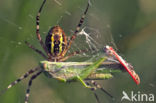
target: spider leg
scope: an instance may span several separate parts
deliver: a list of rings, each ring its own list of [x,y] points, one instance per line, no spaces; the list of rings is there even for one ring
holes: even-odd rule
[[[100,91],[103,91],[105,93],[114,100],[114,97],[109,93],[102,87],[97,83],[93,80],[91,80],[91,84],[92,84],[97,88],[102,90]]]
[[[95,94],[96,88],[92,87],[92,88],[89,89],[94,93],[94,95],[97,101],[97,103],[100,103],[100,101],[96,93]],[[90,85],[89,82],[84,82],[88,85]]]
[[[46,47],[42,40],[41,36],[40,35],[39,29],[40,15],[43,7],[46,1],[47,0],[44,0],[40,8],[36,17],[36,32],[37,38],[39,41],[42,47],[48,56],[51,56]]]
[[[66,53],[70,48],[72,43],[76,37],[78,32],[79,32],[80,29],[84,21],[86,14],[87,14],[90,3],[90,0],[88,0],[88,3],[86,8],[82,16],[81,17],[81,18],[77,26],[75,31],[74,32],[74,33],[70,39],[65,50],[64,54],[63,55],[67,54]]]
[[[88,51],[88,49],[84,49],[86,50],[81,50],[73,52],[67,55],[66,57],[59,59],[59,62],[65,61],[66,60],[73,56],[77,55],[78,54],[84,53]]]
[[[8,86],[8,87],[3,90],[0,94],[1,95],[2,94],[15,85],[21,81],[26,78],[31,74],[39,70],[41,68],[37,67],[35,68],[30,70],[23,75],[19,78],[13,82],[9,85]]]
[[[43,55],[45,54],[41,51],[37,49],[32,45],[26,41],[25,40],[25,44],[30,48],[36,52],[41,55],[46,59],[47,59],[46,55]]]
[[[37,74],[32,75],[31,79],[29,80],[28,87],[26,91],[25,99],[25,103],[28,103],[28,101],[30,93],[30,88],[32,84],[32,81],[42,73],[44,71],[40,71],[36,73]]]

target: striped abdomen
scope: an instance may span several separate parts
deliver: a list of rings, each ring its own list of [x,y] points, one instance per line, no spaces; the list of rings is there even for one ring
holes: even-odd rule
[[[56,57],[61,56],[62,56],[63,53],[65,49],[65,47],[67,44],[67,42],[66,37],[64,31],[60,28],[62,27],[56,26],[55,26],[51,29],[50,30],[46,38],[46,39],[45,43],[47,48],[50,54],[51,52],[52,56]]]

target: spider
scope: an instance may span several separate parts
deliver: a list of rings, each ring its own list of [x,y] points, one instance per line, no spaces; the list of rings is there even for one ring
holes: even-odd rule
[[[67,38],[63,30],[60,26],[55,26],[50,29],[47,36],[46,37],[45,43],[43,42],[39,31],[40,31],[39,26],[40,19],[40,15],[44,5],[45,5],[46,1],[47,0],[43,0],[43,2],[40,7],[40,8],[36,17],[36,33],[37,39],[38,39],[40,44],[44,51],[45,51],[46,55],[41,51],[35,48],[34,46],[27,42],[25,42],[29,48],[30,48],[39,54],[47,60],[45,61],[52,62],[63,62],[67,60],[69,58],[76,55],[81,53],[86,52],[86,50],[82,50],[73,52],[74,53],[68,53],[70,54],[66,55],[76,37],[77,37],[78,32],[79,32],[82,25],[84,21],[86,15],[88,11],[89,5],[90,7],[90,3],[89,0],[86,8],[82,16],[81,17],[79,22],[73,35],[71,36],[69,41],[67,43]],[[30,93],[30,88],[32,84],[32,81],[38,77],[44,71],[40,69],[39,65],[38,67],[34,68],[30,70],[22,76],[15,81],[10,84],[3,92],[7,91],[9,89],[21,81],[26,78],[31,74],[36,72],[36,74],[33,74],[30,79],[28,85],[28,87],[26,91],[25,99],[25,103],[28,103],[28,101]],[[94,81],[92,79],[91,84],[93,85],[97,88],[101,89],[104,92],[111,97],[113,97],[107,92],[99,85]],[[99,103],[99,100],[95,92],[94,93],[94,94],[96,98],[98,103]],[[85,82],[86,84],[84,85],[90,85],[90,83],[89,82]],[[94,91],[97,89],[93,88],[89,88],[93,91]]]

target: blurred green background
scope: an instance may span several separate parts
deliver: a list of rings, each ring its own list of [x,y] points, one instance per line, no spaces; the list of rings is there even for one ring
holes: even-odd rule
[[[136,85],[128,74],[129,73],[122,73],[117,75],[112,79],[108,80],[98,81],[103,87],[113,95],[116,99],[115,103],[121,103],[122,92],[124,89],[129,95],[131,91],[149,94],[149,93],[156,94],[156,45],[156,23],[156,0],[92,0],[92,5],[89,9],[87,17],[83,26],[89,26],[99,30],[101,35],[103,35],[101,39],[107,41],[107,35],[109,38],[110,34],[114,39],[114,43],[115,43],[119,51],[124,58],[133,65],[135,70],[139,75],[142,83],[138,86]],[[40,61],[44,59],[39,55],[34,52],[25,45],[23,41],[27,40],[36,47],[40,49],[41,48],[36,38],[35,31],[36,26],[35,23],[35,17],[40,6],[43,0],[1,0],[0,3],[0,90],[3,90],[10,83],[15,80],[30,69],[38,65],[39,60]],[[33,81],[33,85],[31,88],[30,103],[90,103],[95,103],[96,101],[91,91],[83,87],[81,83],[76,83],[64,84],[52,79],[48,79],[43,74]],[[41,35],[44,39],[50,27],[59,24],[63,28],[67,35],[71,34],[71,30],[74,30],[78,22],[80,17],[86,6],[88,0],[47,0],[46,4],[43,11],[41,15],[40,26]],[[0,103],[24,103],[25,92],[27,87],[28,79],[27,79],[10,89],[4,94],[0,96]],[[101,91],[97,90],[97,93],[102,103],[113,103],[111,99]],[[131,103],[125,100],[124,103]]]

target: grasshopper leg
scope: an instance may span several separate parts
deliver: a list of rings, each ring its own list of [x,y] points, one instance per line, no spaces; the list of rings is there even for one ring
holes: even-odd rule
[[[97,83],[93,80],[92,79],[91,84],[92,84],[97,88],[104,92],[106,94],[111,98],[112,98],[113,101],[114,99],[115,98],[102,87]]]
[[[96,99],[97,103],[101,103],[98,96],[95,92],[97,88],[95,87],[93,87],[89,89],[93,92]],[[90,85],[90,83],[88,82],[84,82],[88,85]]]
[[[77,76],[77,79],[87,88],[92,88],[92,87],[86,84],[83,79],[79,76]]]
[[[89,85],[89,83],[84,81],[80,76],[77,76],[77,78],[85,87],[90,89],[90,90],[94,92],[94,95],[97,101],[97,103],[100,103],[99,99],[96,93],[95,92],[96,88],[97,89],[94,85],[93,87]]]

